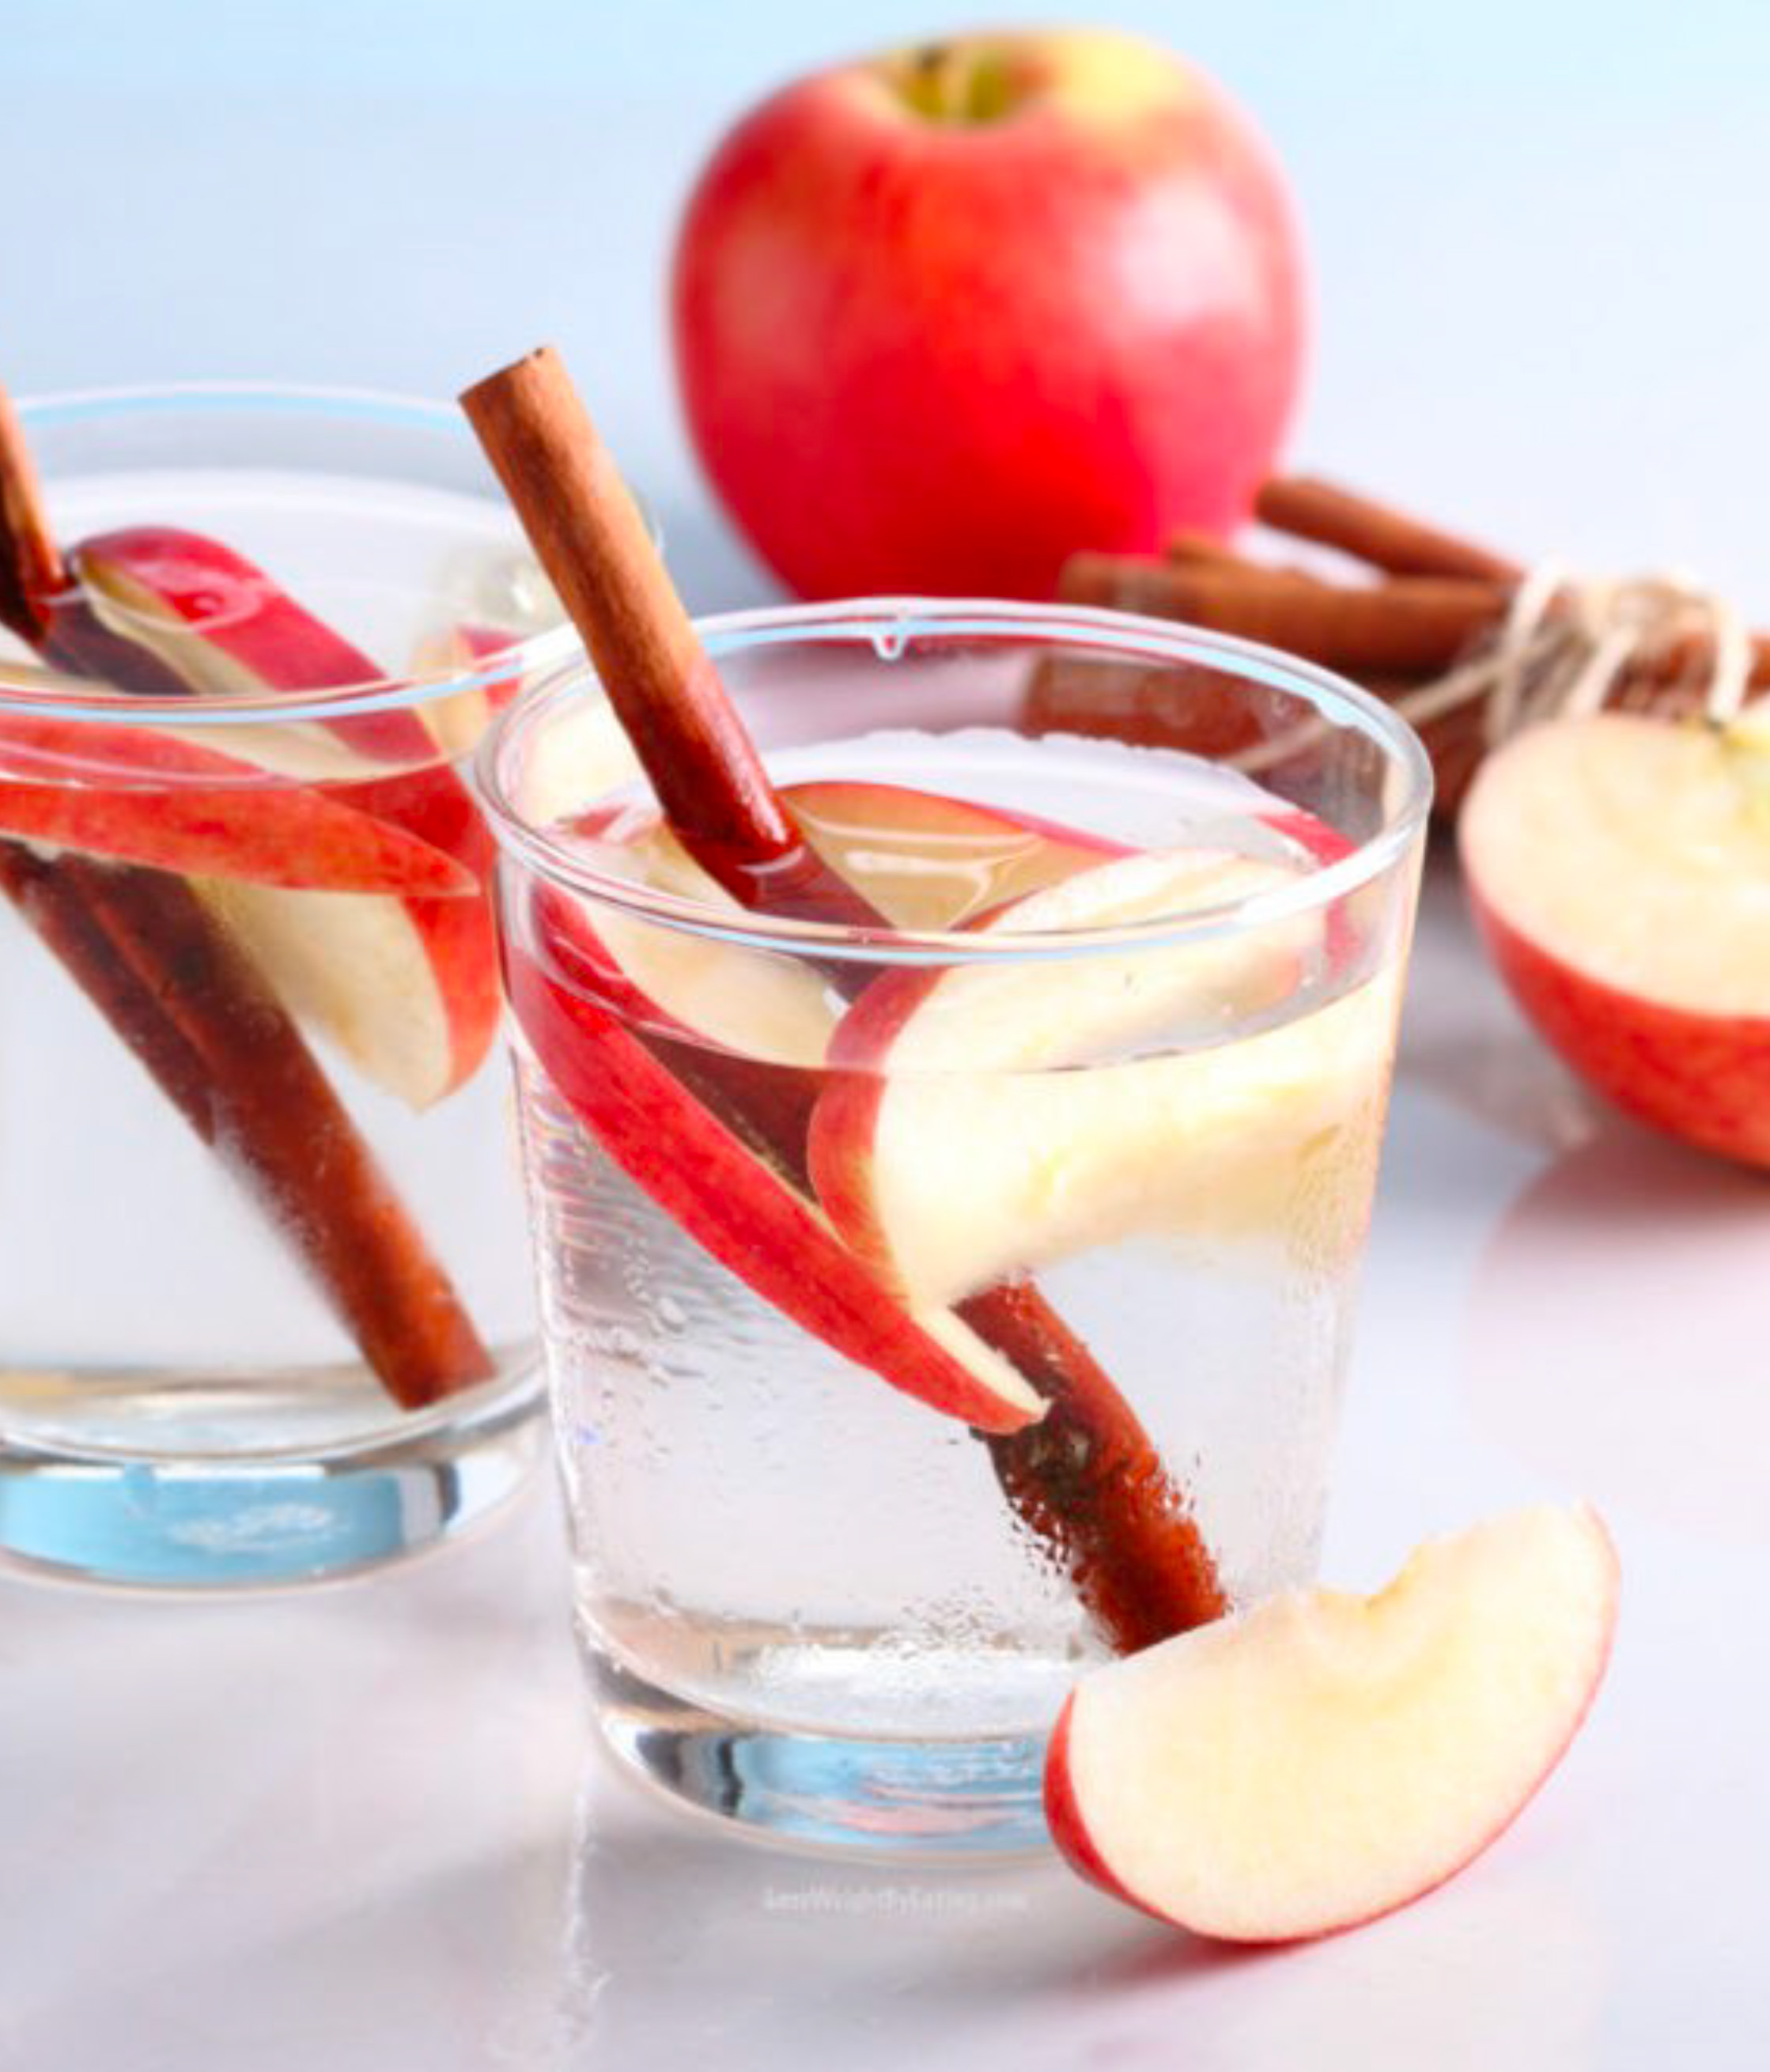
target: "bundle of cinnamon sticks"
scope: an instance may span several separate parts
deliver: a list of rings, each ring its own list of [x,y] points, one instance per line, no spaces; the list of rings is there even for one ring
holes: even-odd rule
[[[1439,811],[1453,812],[1488,742],[1488,716],[1479,697],[1435,712],[1419,695],[1495,642],[1505,627],[1528,572],[1519,561],[1376,500],[1319,478],[1274,476],[1260,491],[1254,515],[1271,535],[1341,557],[1298,561],[1293,547],[1272,557],[1183,532],[1159,557],[1078,552],[1064,567],[1058,593],[1062,600],[1163,617],[1255,640],[1339,672],[1408,713],[1413,705],[1435,771]],[[1196,746],[1197,715],[1160,672],[1047,671],[1033,691],[1027,717],[1035,730],[1104,734],[1151,745]],[[1613,677],[1605,701],[1616,708],[1682,717],[1701,709],[1714,656],[1713,637],[1700,628],[1643,644]],[[1770,689],[1770,636],[1757,635],[1751,645],[1750,686]],[[1551,615],[1571,598],[1551,598]]]

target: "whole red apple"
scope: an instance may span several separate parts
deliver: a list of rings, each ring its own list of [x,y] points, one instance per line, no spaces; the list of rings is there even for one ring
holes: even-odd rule
[[[1300,252],[1281,175],[1249,122],[1199,70],[1150,44],[1115,32],[1079,30],[979,35],[829,69],[787,88],[743,119],[718,148],[690,196],[675,257],[673,319],[677,362],[691,430],[705,465],[735,517],[784,582],[809,597],[882,591],[1045,596],[1073,549],[1149,550],[1179,525],[1221,532],[1241,520],[1278,445],[1298,386],[1304,339]]]

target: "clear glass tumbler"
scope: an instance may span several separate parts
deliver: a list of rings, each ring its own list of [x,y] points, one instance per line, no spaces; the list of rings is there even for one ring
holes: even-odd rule
[[[1041,1746],[1065,1692],[1084,1666],[1311,1576],[1321,1536],[1332,1425],[1381,1129],[1430,781],[1417,742],[1378,704],[1322,672],[1239,642],[1084,609],[892,601],[762,612],[710,622],[702,630],[807,841],[879,911],[876,928],[759,918],[725,896],[670,838],[587,672],[566,670],[515,706],[482,749],[480,781],[502,851],[498,882],[546,1357],[575,1552],[577,1616],[601,1727],[622,1758],[679,1800],[808,1844],[971,1856],[1039,1845]],[[1085,738],[1075,714],[1157,700],[1167,745]]]
[[[0,633],[0,1551],[64,1575],[196,1589],[294,1581],[348,1571],[445,1535],[511,1489],[538,1449],[538,1367],[505,1078],[492,1067],[500,1011],[488,836],[460,767],[495,708],[571,647],[475,442],[452,409],[373,395],[234,386],[43,398],[20,409],[72,580],[39,626]]]

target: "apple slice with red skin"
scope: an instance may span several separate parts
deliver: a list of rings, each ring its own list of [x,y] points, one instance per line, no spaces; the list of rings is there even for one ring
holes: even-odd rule
[[[466,787],[451,768],[435,763],[436,741],[414,709],[328,720],[325,727],[362,757],[421,766],[334,786],[331,795],[437,847],[465,867],[481,888],[469,898],[334,901],[214,879],[200,888],[252,952],[290,1007],[322,1027],[370,1079],[418,1108],[441,1099],[474,1074],[491,1047],[500,1013],[493,916],[487,884],[494,859],[492,841]],[[88,539],[72,556],[88,606],[112,638],[132,643],[191,690],[208,695],[317,693],[377,680],[377,666],[290,598],[262,571],[219,542],[173,528],[137,528]]]
[[[961,927],[978,906],[1048,886],[1121,851],[1113,845],[1002,810],[894,784],[818,779],[784,787],[780,794],[810,848],[897,928],[944,931]],[[638,1023],[673,1034],[691,1030],[706,1044],[758,1063],[821,1070],[836,1016],[826,982],[808,964],[648,923],[603,907],[595,930],[604,953],[603,993]],[[742,911],[656,818],[641,824],[601,808],[573,817],[572,832],[595,859],[617,875],[636,872],[647,886],[741,917]]]
[[[1044,1414],[1045,1402],[1011,1363],[948,1309],[911,1314],[834,1235],[784,1146],[801,1145],[834,1015],[823,980],[800,965],[599,909],[596,916],[548,891],[533,910],[539,955],[514,945],[505,954],[512,1009],[544,1070],[607,1154],[685,1231],[754,1291],[833,1348],[932,1406],[993,1435],[1022,1430]],[[985,807],[893,785],[811,782],[783,793],[808,841],[833,867],[863,879],[868,893],[898,925],[949,926],[978,895],[979,873],[1014,885],[1052,882],[1097,859],[1105,845]],[[741,916],[741,911],[657,823],[621,826],[607,861],[640,870],[648,885]],[[579,817],[574,832],[592,844],[611,832],[611,815],[601,810]],[[944,842],[948,867],[917,870],[915,858]],[[743,1115],[743,1137],[719,1118]]]
[[[430,734],[451,759],[472,754],[492,718],[513,700],[524,687],[524,672],[512,654],[508,663],[492,671],[493,664],[521,644],[523,636],[497,627],[462,620],[418,642],[413,657],[414,673],[425,677],[456,676],[481,679],[465,688],[435,697],[416,709]]]
[[[1394,987],[1380,981],[1270,1030],[1200,1047],[1173,1048],[1277,1006],[1295,989],[1323,939],[1321,918],[1306,913],[1258,932],[1094,955],[1078,976],[1069,962],[1032,960],[887,972],[850,1008],[829,1047],[833,1075],[813,1116],[808,1161],[820,1200],[842,1235],[912,1300],[949,1302],[1011,1273],[1145,1232],[1216,1235],[1286,1224],[1303,1192],[1317,1199],[1330,1166],[1349,1197],[1367,1177],[1386,1072]],[[988,917],[980,933],[1106,929],[1241,899],[1283,886],[1295,874],[1285,866],[1212,849],[1137,853],[1098,865]]]
[[[393,822],[363,812],[329,793],[291,783],[266,783],[257,766],[154,729],[11,717],[0,722],[0,836],[185,874],[222,874],[261,886],[449,900],[475,897],[479,881],[453,854]]]
[[[1319,1589],[1289,1593],[1100,1669],[1085,1678],[1064,1704],[1047,1752],[1043,1799],[1052,1840],[1074,1868],[1114,1897],[1203,1935],[1265,1943],[1320,1936],[1385,1914],[1443,1883],[1505,1830],[1555,1766],[1587,1714],[1607,1663],[1618,1603],[1618,1562],[1607,1533],[1590,1507],[1541,1507],[1501,1517],[1419,1548],[1389,1587],[1369,1599]]]
[[[1727,730],[1615,713],[1546,724],[1527,730],[1484,762],[1462,809],[1458,838],[1472,908],[1489,952],[1524,1013],[1577,1073],[1629,1114],[1697,1145],[1761,1166],[1770,1166],[1770,741],[1750,712]]]
[[[931,1406],[984,1433],[1011,1433],[1038,1420],[1044,1402],[1014,1368],[949,1310],[911,1314],[834,1235],[810,1200],[722,1121],[630,1026],[629,1001],[607,998],[611,960],[582,911],[545,887],[536,897],[530,923],[541,954],[519,943],[506,949],[505,974],[513,1015],[550,1082],[608,1155],[685,1231],[757,1294],[832,1349]]]

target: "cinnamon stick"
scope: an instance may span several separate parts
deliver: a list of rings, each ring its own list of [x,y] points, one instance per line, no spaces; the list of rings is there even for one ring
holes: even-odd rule
[[[688,851],[748,907],[862,925],[879,920],[798,835],[769,783],[757,751],[722,691],[611,456],[578,404],[557,355],[545,347],[465,391],[459,400],[587,648],[618,719],[641,749],[665,816]]]
[[[491,1377],[494,1365],[452,1288],[286,1011],[250,961],[179,877],[144,868],[105,865],[68,853],[47,859],[16,843],[0,841],[0,887],[200,1137],[221,1154],[296,1251],[389,1395],[410,1408]],[[121,688],[163,689],[163,664],[105,631],[79,601],[56,595],[67,579],[14,414],[0,396],[0,616],[57,664],[93,673],[96,663]]]
[[[1475,642],[1492,632],[1504,615],[1509,594],[1494,582],[1444,578],[1395,578],[1373,586],[1300,582],[1290,572],[1205,565],[1084,552],[1073,555],[1061,571],[1057,594],[1065,601],[1163,617],[1262,642],[1351,673],[1388,675],[1439,673],[1450,668]]]
[[[1332,548],[1391,574],[1474,580],[1510,586],[1521,578],[1523,569],[1507,557],[1373,499],[1319,477],[1294,475],[1270,478],[1256,498],[1255,516],[1274,531]]]
[[[827,866],[809,874],[795,854],[805,849],[691,626],[557,355],[545,348],[468,389],[463,405],[597,665],[599,676],[676,831],[710,874],[748,906],[854,926],[888,927],[883,917]],[[1043,1393],[1052,1407],[1028,1432],[990,1442],[999,1482],[1018,1515],[1062,1559],[1081,1600],[1114,1646],[1128,1650],[1220,1615],[1226,1602],[1196,1522],[1129,1404],[1034,1287],[1022,1283],[974,1296],[962,1308],[966,1321]],[[689,1089],[805,1182],[804,1112],[764,1074],[752,1092],[741,1071],[688,1079]],[[851,988],[865,980],[864,968],[834,966]]]

